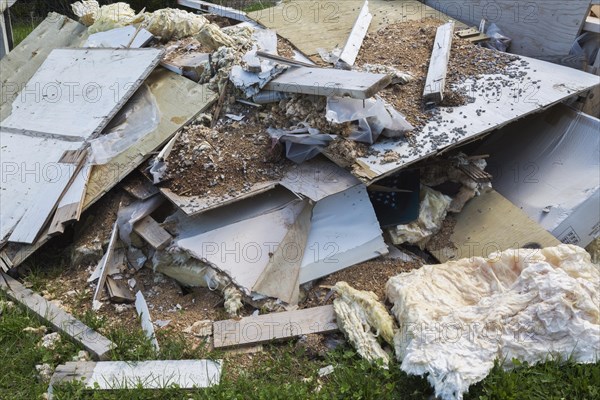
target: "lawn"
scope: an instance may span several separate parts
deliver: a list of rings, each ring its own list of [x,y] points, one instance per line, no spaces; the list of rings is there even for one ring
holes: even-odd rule
[[[111,392],[85,390],[78,384],[63,385],[55,390],[56,399],[266,399],[429,399],[434,397],[425,378],[405,375],[395,363],[387,370],[370,365],[359,358],[352,349],[344,345],[322,357],[308,354],[293,343],[287,342],[265,346],[264,351],[253,355],[250,364],[239,362],[239,358],[227,356],[220,352],[206,353],[200,348],[191,350],[181,333],[170,331],[158,331],[158,338],[162,350],[157,354],[141,331],[127,331],[120,327],[106,327],[106,322],[89,313],[77,316],[109,338],[119,346],[111,355],[112,360],[190,359],[202,358],[225,359],[221,384],[212,388],[189,391],[182,391],[175,388],[157,391],[137,389]],[[28,327],[39,327],[40,323],[19,306],[7,307],[5,295],[0,294],[3,309],[0,326],[0,399],[25,400],[40,399],[47,389],[47,384],[38,380],[35,365],[47,362],[53,367],[72,359],[81,349],[63,337],[55,351],[38,346],[43,333],[22,331]],[[501,399],[521,400],[532,399],[600,399],[600,365],[579,365],[571,363],[548,362],[534,367],[517,364],[512,372],[505,372],[497,366],[484,381],[471,388],[465,399]],[[332,364],[335,368],[331,375],[319,379],[318,370]]]

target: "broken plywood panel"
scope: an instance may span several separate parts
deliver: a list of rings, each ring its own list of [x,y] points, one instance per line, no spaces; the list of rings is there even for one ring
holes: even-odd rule
[[[0,243],[8,236],[28,210],[31,210],[39,199],[46,201],[53,207],[78,167],[74,164],[67,164],[57,163],[65,151],[79,149],[82,143],[63,141],[51,138],[39,138],[27,135],[17,134],[10,130],[0,129],[0,140],[2,144],[0,151],[3,166],[2,173],[2,184],[3,190],[0,190],[0,202],[2,206],[2,217],[0,221]]]
[[[349,66],[353,66],[359,53],[361,46],[370,26],[373,16],[369,11],[369,1],[366,0],[360,12],[358,17],[339,58],[343,62]]]
[[[385,74],[373,74],[360,72],[331,69],[300,67],[294,67],[269,82],[263,89],[283,92],[332,97],[350,97],[358,99],[366,99],[371,97],[391,83],[391,77]]]
[[[87,37],[87,27],[65,16],[51,12],[24,40],[9,53],[0,60],[0,69],[2,73],[0,78],[2,93],[0,100],[0,122],[8,117],[12,110],[10,105],[25,85],[42,64],[50,52],[57,48],[79,46]]]
[[[214,348],[219,348],[269,342],[269,341],[317,333],[326,333],[338,330],[333,306],[327,305],[319,307],[288,312],[282,312],[242,318],[238,320],[229,320],[214,322],[213,327]]]
[[[142,329],[147,337],[150,341],[156,351],[160,351],[160,347],[155,334],[154,328],[147,303],[141,291],[138,291],[135,296],[135,307],[139,317],[140,317]]]
[[[44,133],[71,140],[84,140],[98,135],[133,94],[160,61],[163,51],[158,49],[54,49],[21,91],[13,103],[11,116],[2,121],[2,126],[19,130]]]
[[[325,198],[316,204],[311,221],[311,227],[302,263],[299,282],[303,284],[351,266],[388,253],[376,215],[364,185],[358,185],[347,190]]]
[[[130,173],[155,151],[163,145],[180,129],[192,121],[196,116],[210,107],[216,99],[215,93],[210,90],[207,85],[200,85],[188,79],[166,70],[158,69],[152,73],[146,82],[155,99],[159,109],[161,117],[158,127],[135,144],[105,165],[95,166],[92,171],[84,204],[84,210],[96,201]]]
[[[561,243],[544,229],[532,220],[520,209],[494,190],[475,198],[468,203],[459,215],[455,216],[456,224],[449,240],[453,244],[445,248],[430,251],[442,263],[452,260],[476,257],[488,257],[491,253],[511,249],[520,249],[532,244],[537,244],[543,248],[556,246]]]
[[[0,289],[7,294],[9,298],[24,305],[39,318],[47,323],[54,329],[65,334],[83,347],[95,357],[101,360],[108,358],[110,350],[115,347],[114,343],[90,328],[63,310],[32,291],[26,288],[20,283],[6,274],[0,272]]]
[[[146,361],[128,362],[122,361],[100,362],[69,362],[58,366],[50,382],[50,388],[62,383],[80,381],[85,388],[97,390],[117,390],[142,388],[147,389],[164,389],[176,386],[181,389],[204,388],[219,384],[221,373],[221,361],[205,360],[180,360],[176,361]]]
[[[74,221],[78,221],[82,211],[83,201],[92,167],[89,165],[84,165],[79,171],[59,202],[47,234],[52,235],[65,232],[64,231],[65,224]]]
[[[358,159],[353,167],[353,173],[363,181],[371,183],[394,173],[410,164],[459,144],[467,142],[525,116],[545,109],[563,100],[584,92],[599,84],[598,77],[584,72],[534,59],[522,57],[522,61],[515,61],[519,71],[511,76],[484,75],[476,83],[467,81],[461,86],[475,101],[463,106],[439,109],[439,115],[436,119],[429,121],[422,130],[413,134],[413,143],[403,139],[389,139],[377,143],[370,148],[378,155],[371,155]],[[389,163],[381,163],[379,154],[397,155],[397,161]],[[491,90],[486,90],[487,79],[503,81],[501,85]],[[444,128],[440,131],[438,119],[444,121]]]

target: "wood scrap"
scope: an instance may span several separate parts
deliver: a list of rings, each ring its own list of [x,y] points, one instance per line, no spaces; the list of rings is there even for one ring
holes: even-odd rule
[[[267,60],[275,61],[282,64],[293,66],[300,66],[312,68],[319,68],[317,65],[291,59],[259,50],[256,52],[256,56],[260,58],[269,59]]]
[[[213,326],[213,336],[215,348],[264,343],[274,340],[288,338],[307,334],[333,332],[338,329],[335,318],[335,313],[331,305],[293,311],[267,314],[263,315],[246,317],[239,320],[227,320],[215,322]]]
[[[118,232],[118,225],[115,221],[113,228],[110,239],[108,247],[105,255],[101,262],[97,286],[93,297],[93,302],[92,306],[93,310],[98,310],[101,306],[100,300],[102,291],[105,283],[108,271],[107,265],[112,261],[113,253],[116,245]]]
[[[128,287],[128,285],[121,280],[114,280],[111,276],[107,276],[106,281],[110,301],[117,303],[131,303],[135,302],[135,297]]]
[[[346,66],[352,67],[356,60],[359,52],[372,20],[373,16],[369,11],[369,1],[366,0],[362,8],[339,58],[340,61],[346,64]]]
[[[439,27],[434,42],[433,49],[423,95],[425,103],[438,103],[443,100],[447,73],[454,30],[454,22],[449,22]]]
[[[1,272],[0,273],[0,289],[11,299],[22,304],[44,322],[49,324],[52,328],[66,335],[83,347],[92,355],[96,358],[101,360],[108,359],[111,349],[116,348],[115,344],[63,310],[27,288],[11,277]]]
[[[373,74],[353,71],[319,68],[298,67],[287,71],[268,83],[264,88],[267,90],[332,97],[350,97],[358,99],[366,99],[373,96],[391,83],[391,77],[385,74]]]
[[[157,250],[163,250],[170,244],[173,238],[167,231],[163,228],[150,216],[147,216],[134,225],[134,231],[152,247]]]
[[[222,88],[218,101],[214,111],[211,123],[211,128],[215,127],[219,119],[224,103],[227,93],[228,89],[230,85],[228,79]]]
[[[154,327],[150,315],[148,306],[144,297],[141,291],[138,291],[135,296],[135,304],[136,310],[141,321],[142,328],[146,336],[150,341],[157,352],[161,349],[158,342],[154,331]]]

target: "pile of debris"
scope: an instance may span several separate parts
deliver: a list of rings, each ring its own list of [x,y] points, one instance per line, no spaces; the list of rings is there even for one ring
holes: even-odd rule
[[[204,16],[173,8],[137,13],[126,2],[101,6],[94,0],[85,0],[71,5],[80,22],[53,13],[1,62],[5,75],[0,128],[3,184],[0,235],[0,288],[79,342],[96,358],[105,359],[113,344],[7,275],[56,235],[76,231],[72,262],[82,273],[66,285],[78,285],[94,312],[137,310],[148,338],[159,348],[154,329],[171,324],[198,338],[211,338],[213,348],[262,344],[273,340],[341,330],[363,358],[388,366],[394,354],[406,372],[426,376],[443,399],[457,398],[488,374],[495,359],[543,362],[549,350],[580,362],[596,362],[600,341],[598,308],[599,271],[583,248],[598,236],[598,219],[581,216],[598,205],[597,131],[600,121],[559,103],[588,92],[600,82],[593,74],[488,48],[492,37],[439,13],[434,17],[407,20],[406,7],[375,1],[339,15],[335,30],[349,37],[344,48],[332,48],[328,34],[316,29],[297,43],[279,18],[263,18],[202,1],[184,0],[179,3],[205,12]],[[222,364],[203,360],[201,365],[143,365],[133,368],[98,363],[62,366],[51,383],[83,375],[91,388],[104,370],[114,381],[143,380],[145,371],[196,368],[208,371],[198,379],[206,386],[218,383]],[[158,304],[171,284],[175,299],[183,286],[201,311],[196,321],[179,321],[165,309],[181,304]],[[535,330],[531,343],[515,340],[513,333]],[[536,149],[553,148],[528,165]],[[529,196],[522,187],[529,183],[539,183]],[[281,4],[266,12],[276,15],[287,5]],[[555,153],[568,168],[556,168]],[[217,308],[233,319],[224,321]]]

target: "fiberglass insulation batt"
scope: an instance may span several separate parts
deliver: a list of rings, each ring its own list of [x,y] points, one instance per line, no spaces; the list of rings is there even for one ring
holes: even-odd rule
[[[466,259],[439,265],[429,265],[417,270],[391,278],[386,285],[387,298],[395,305],[392,310],[401,326],[394,339],[397,356],[403,371],[417,375],[428,374],[428,380],[443,399],[460,399],[469,386],[485,378],[493,366],[496,359],[503,361],[508,369],[513,358],[531,363],[542,362],[555,355],[581,363],[596,363],[600,354],[600,267],[592,263],[588,254],[581,248],[569,244],[541,250],[531,249],[509,250],[491,255],[489,259],[478,258]]]

